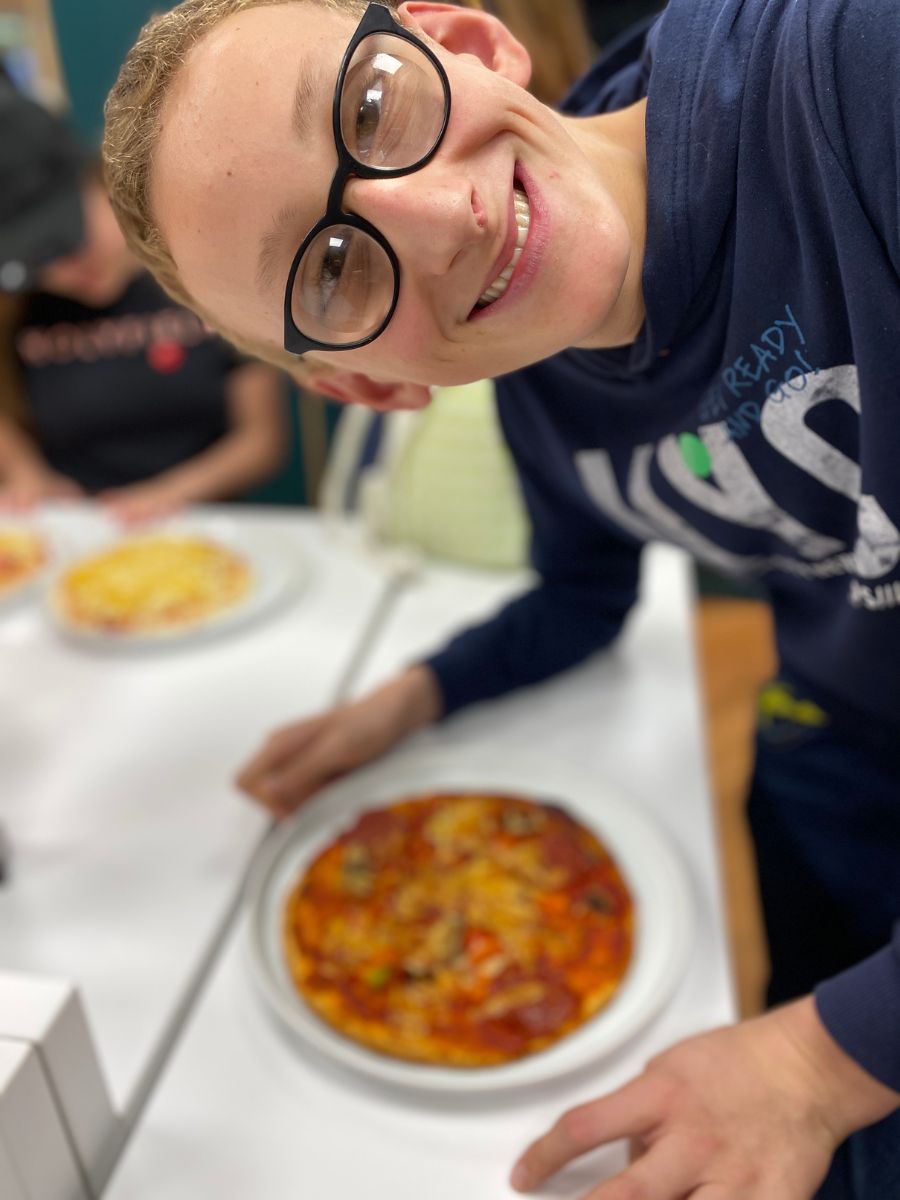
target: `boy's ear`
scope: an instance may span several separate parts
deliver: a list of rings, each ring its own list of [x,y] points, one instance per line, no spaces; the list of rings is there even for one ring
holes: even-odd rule
[[[319,393],[344,403],[358,403],[379,412],[387,412],[397,410],[416,410],[424,407],[430,402],[430,391],[426,386],[409,383],[388,383],[376,381],[361,373],[335,371],[307,380],[306,386]]]
[[[531,75],[531,60],[525,48],[503,23],[491,14],[477,10],[462,8],[453,4],[435,3],[428,0],[406,0],[397,10],[403,24],[419,30],[453,54],[474,56],[490,69],[524,88],[528,85]]]

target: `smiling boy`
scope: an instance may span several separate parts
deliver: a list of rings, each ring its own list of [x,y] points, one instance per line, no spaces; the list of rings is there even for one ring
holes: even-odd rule
[[[529,74],[529,59],[498,23],[448,5],[404,5],[409,20],[425,20],[431,35],[448,43],[441,57],[452,99],[452,117],[436,148],[436,129],[400,151],[420,158],[436,150],[424,169],[396,178],[348,179],[340,200],[352,212],[365,193],[367,218],[392,247],[403,268],[399,302],[387,329],[363,351],[343,351],[339,369],[394,383],[451,384],[520,367],[525,349],[532,362],[573,344],[618,345],[633,339],[641,323],[640,274],[643,239],[643,108],[609,118],[616,140],[575,121],[564,135],[557,115],[522,90]],[[322,215],[335,168],[335,145],[331,124],[334,81],[356,23],[350,3],[313,22],[305,4],[247,5],[208,31],[182,68],[162,81],[163,96],[143,83],[148,105],[160,105],[152,171],[135,224],[161,230],[181,287],[219,324],[276,354],[282,347],[284,284],[300,238]],[[531,227],[526,254],[505,302],[482,312],[477,303],[511,260],[515,194],[527,197]],[[119,146],[109,164],[111,181],[133,168],[126,113],[113,104],[108,145],[114,137]],[[414,78],[401,102],[414,107],[441,83],[420,84],[423,68],[416,63],[405,68]],[[602,143],[605,181],[602,186],[581,142]],[[350,70],[346,102],[354,102],[361,79]],[[285,42],[309,47],[309,58],[282,52]],[[205,13],[235,9],[234,3],[198,7]],[[406,403],[425,403],[428,395],[410,390]],[[480,56],[488,56],[495,69],[485,72]],[[586,207],[593,213],[590,227],[581,220]],[[394,169],[389,146],[386,170]]]
[[[569,1113],[521,1159],[513,1183],[531,1189],[573,1157],[611,1138],[632,1137],[639,1154],[630,1169],[590,1193],[599,1198],[803,1200],[884,1200],[900,1191],[900,929],[900,763],[900,688],[897,683],[900,532],[896,420],[900,351],[900,31],[891,0],[672,0],[661,21],[588,73],[560,116],[527,95],[528,61],[521,47],[492,17],[439,4],[404,3],[393,20],[383,7],[308,0],[189,0],[145,30],[110,99],[106,153],[112,196],[131,242],[171,290],[226,332],[270,358],[297,351],[320,391],[386,409],[428,403],[428,387],[497,375],[502,417],[533,518],[540,587],[365,701],[278,735],[244,771],[243,786],[281,811],[422,722],[561,670],[614,638],[634,598],[640,544],[664,536],[726,571],[763,577],[772,594],[783,671],[764,708],[750,809],[773,956],[772,1002],[793,1001],[759,1019],[679,1044],[622,1091]]]

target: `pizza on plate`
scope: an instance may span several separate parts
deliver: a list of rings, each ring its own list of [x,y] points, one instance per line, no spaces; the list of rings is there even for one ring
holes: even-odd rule
[[[131,538],[73,564],[59,579],[53,601],[63,623],[79,630],[116,635],[170,634],[193,628],[219,617],[245,600],[252,589],[252,570],[244,558],[227,547],[205,537],[167,534]]]
[[[610,1001],[626,972],[632,952],[634,905],[623,876],[597,836],[559,807],[507,795],[464,793],[419,795],[364,814],[315,858],[289,894],[284,914],[283,937],[287,963],[296,988],[315,1013],[343,1035],[387,1055],[426,1063],[469,1068],[505,1063],[543,1049],[583,1024]]]
[[[35,532],[26,528],[10,527],[0,527],[0,596],[10,593],[36,576],[47,562],[47,549],[43,538]]]

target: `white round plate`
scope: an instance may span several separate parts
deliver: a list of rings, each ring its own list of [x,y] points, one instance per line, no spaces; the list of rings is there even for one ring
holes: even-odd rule
[[[35,596],[43,588],[54,565],[58,554],[58,546],[54,537],[41,520],[30,515],[4,514],[0,512],[0,529],[8,528],[23,529],[36,535],[43,541],[47,554],[46,562],[32,575],[15,586],[0,590],[0,615],[18,607],[20,603]]]
[[[505,762],[458,755],[450,758],[391,759],[353,775],[328,789],[273,832],[261,850],[248,880],[249,944],[252,974],[270,1008],[304,1042],[330,1058],[385,1083],[438,1093],[470,1093],[520,1087],[560,1077],[618,1049],[662,1010],[684,973],[693,935],[694,914],[689,879],[681,859],[651,818],[632,800],[609,789],[602,781],[560,765],[521,757]],[[636,935],[633,958],[623,983],[610,1004],[583,1026],[542,1052],[506,1065],[476,1069],[458,1069],[416,1064],[383,1056],[339,1035],[309,1009],[295,990],[282,950],[283,911],[290,889],[313,858],[362,811],[421,791],[479,789],[509,792],[561,805],[601,837],[625,876],[635,901]]]
[[[46,593],[46,609],[51,621],[65,638],[94,648],[136,650],[195,644],[244,627],[270,612],[289,597],[297,594],[309,579],[310,567],[297,542],[285,533],[250,529],[225,517],[181,518],[127,535],[110,524],[99,525],[94,536],[80,544],[77,553],[69,553],[56,571]],[[130,538],[155,535],[194,536],[214,541],[232,550],[249,562],[253,575],[253,587],[245,599],[218,615],[183,629],[123,634],[85,628],[71,623],[60,610],[56,597],[56,586],[63,573],[83,558],[100,552]]]

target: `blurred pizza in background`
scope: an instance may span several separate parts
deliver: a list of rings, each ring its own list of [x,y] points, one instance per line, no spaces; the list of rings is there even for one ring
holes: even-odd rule
[[[55,614],[64,626],[80,632],[125,636],[174,634],[206,625],[244,605],[253,593],[254,574],[245,556],[207,536],[156,534],[130,538],[82,559],[67,568],[56,583],[52,600]]]
[[[27,528],[13,525],[7,526],[0,524],[0,597],[6,596],[34,579],[48,562],[48,549],[44,538],[38,533]]]

